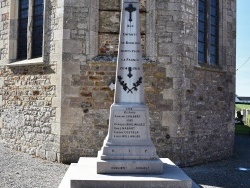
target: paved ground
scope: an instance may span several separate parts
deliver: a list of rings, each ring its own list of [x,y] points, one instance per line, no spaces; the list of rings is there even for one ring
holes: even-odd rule
[[[65,173],[68,167],[67,165],[53,163],[37,158],[33,158],[27,154],[22,153],[10,150],[4,147],[0,141],[0,188],[57,188]],[[250,140],[250,136],[236,136],[235,143],[235,154],[231,159],[188,168],[183,168],[186,174],[202,187],[205,188],[250,188]],[[240,171],[239,168],[241,168],[248,171]],[[249,168],[248,170],[243,168]]]
[[[235,139],[235,145],[234,156],[230,159],[211,163],[203,165],[192,167],[187,168],[183,168],[184,172],[194,181],[202,187],[207,188],[250,188],[250,136],[237,135]],[[239,168],[243,168],[240,171]],[[242,170],[246,170],[247,171],[242,171]]]

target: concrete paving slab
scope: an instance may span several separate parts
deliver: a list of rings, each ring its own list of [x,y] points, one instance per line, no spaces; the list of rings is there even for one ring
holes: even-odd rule
[[[191,188],[193,184],[192,180],[179,168],[170,160],[166,158],[161,159],[164,164],[164,173],[159,175],[149,174],[97,174],[97,158],[87,158],[83,157],[85,158],[80,158],[79,163],[71,164],[62,181],[59,188],[116,188],[151,188],[155,187],[160,188]]]

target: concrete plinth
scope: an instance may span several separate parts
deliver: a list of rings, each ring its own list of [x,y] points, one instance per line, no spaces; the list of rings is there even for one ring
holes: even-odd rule
[[[170,160],[166,158],[161,158],[161,160],[164,164],[164,170],[163,174],[155,175],[157,174],[97,174],[97,158],[80,158],[78,163],[71,164],[62,181],[58,188],[151,188],[155,187],[160,188],[192,188],[192,180],[179,168]]]
[[[129,173],[134,174],[161,174],[163,170],[163,164],[156,153],[156,149],[151,140],[150,136],[149,125],[149,116],[148,107],[143,104],[126,104],[114,104],[111,106],[110,119],[109,131],[108,135],[104,141],[102,149],[98,152],[97,171],[98,174],[112,174],[116,173],[127,174]]]
[[[163,166],[162,161],[158,159],[159,160],[107,160],[109,161],[99,160],[97,162],[97,173],[100,174],[130,174],[128,173],[135,174],[162,174],[163,172]]]

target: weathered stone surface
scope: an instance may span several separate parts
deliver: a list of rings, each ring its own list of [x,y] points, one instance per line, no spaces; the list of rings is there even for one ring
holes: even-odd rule
[[[116,56],[118,53],[118,48],[119,34],[110,33],[106,33],[104,34],[99,34],[99,55],[111,55]],[[145,35],[142,35],[141,38],[142,52],[144,56],[145,54],[145,44],[146,40]]]
[[[110,11],[112,12],[106,11],[100,11],[100,23],[99,32],[104,33],[119,33],[120,25],[120,12],[116,11],[118,12]],[[140,20],[141,30],[140,30],[142,34],[145,34],[146,32],[146,13],[140,13]]]
[[[119,188],[124,186],[134,188],[149,188],[153,187],[162,188],[170,187],[181,188],[192,188],[192,180],[181,170],[172,162],[168,158],[161,159],[164,164],[164,173],[159,175],[159,174],[153,175],[155,174],[147,174],[139,175],[135,176],[131,174],[124,175],[120,174],[120,175],[117,174],[114,176],[99,174],[96,173],[96,158],[81,158],[77,164],[71,164],[68,170],[58,188],[68,188],[72,187],[75,188],[86,187],[109,188]]]
[[[5,39],[3,33],[10,38],[9,45],[5,45],[6,50],[3,50],[3,46],[0,46],[1,63],[0,75],[2,79],[1,86],[1,97],[2,95],[1,107],[2,117],[1,138],[6,141],[6,145],[11,148],[28,153],[46,159],[55,161],[59,160],[48,156],[55,156],[59,151],[59,132],[56,134],[52,133],[52,124],[55,123],[59,115],[56,111],[58,106],[54,107],[52,104],[52,100],[58,93],[56,89],[59,82],[54,80],[52,85],[52,78],[55,74],[57,59],[55,58],[51,58],[52,61],[43,66],[38,65],[32,66],[23,66],[10,68],[2,66],[5,64],[15,60],[16,52],[17,29],[15,29],[17,25],[17,3],[13,0],[11,9],[9,1],[1,1],[1,13],[7,14],[2,21],[7,21],[9,18],[10,24],[5,29],[10,29],[10,33],[3,31],[4,28],[0,29],[0,40]],[[48,50],[51,55],[58,51],[57,47],[60,48],[60,44],[54,41],[50,43],[50,39],[57,40],[60,36],[60,32],[55,32],[59,28],[60,20],[58,19],[60,16],[60,9],[56,10],[53,3],[46,7],[46,10],[49,14],[48,19],[49,27],[45,29],[46,36],[44,46],[44,60],[48,59]],[[46,147],[46,145],[54,145],[54,147]],[[7,52],[5,57],[3,52]],[[57,33],[58,36],[53,35]]]
[[[0,95],[2,95],[2,125],[0,129],[0,138],[6,141],[7,145],[14,149],[34,154],[34,147],[41,157],[46,158],[45,143],[49,142],[59,144],[57,151],[47,151],[57,153],[57,159],[66,162],[77,161],[80,156],[96,156],[107,133],[109,109],[115,93],[107,88],[115,79],[115,57],[109,58],[117,55],[118,33],[110,33],[118,26],[109,21],[111,28],[105,33],[98,33],[102,25],[100,15],[101,11],[107,11],[110,19],[119,12],[119,1],[100,0],[82,1],[71,0],[61,1],[47,0],[44,45],[44,60],[46,64],[52,66],[18,67],[11,70],[3,65],[15,60],[16,55],[17,27],[17,13],[10,12],[10,0],[1,0],[0,37],[0,58],[1,62],[0,73]],[[146,14],[146,35],[142,38],[144,56],[151,60],[144,63],[145,91],[145,99],[150,112],[150,126],[152,139],[157,148],[158,156],[171,158],[176,164],[189,165],[220,159],[231,155],[234,135],[233,128],[234,109],[235,77],[235,19],[236,15],[235,10],[236,0],[230,0],[220,1],[220,9],[223,13],[223,19],[220,19],[220,48],[219,52],[220,58],[219,66],[214,67],[199,65],[197,59],[197,1],[183,1],[147,0],[146,5],[141,14]],[[80,117],[74,118],[78,121],[68,124],[61,121],[62,112],[60,108],[75,109],[81,110]],[[111,55],[106,58],[92,58],[98,55]],[[169,123],[168,118],[173,122],[179,122],[178,126]],[[62,131],[64,135],[58,136]],[[67,91],[69,95],[61,91]]]
[[[120,12],[120,4],[121,0],[102,0],[98,3],[100,3],[100,10],[116,10]],[[139,1],[140,3],[140,10],[141,10],[145,11],[146,9],[146,0],[141,0]]]
[[[100,4],[99,7],[100,5],[100,10],[118,10],[116,11],[120,12],[120,0],[102,0],[101,2],[100,0]]]
[[[120,12],[116,11],[118,12],[101,11],[100,12],[100,26],[99,30],[100,32],[104,32],[119,33],[120,25]]]
[[[116,1],[111,3],[110,0],[105,0],[100,2],[99,23],[99,55],[117,55],[118,47],[118,39],[120,27],[120,1]],[[140,15],[140,19],[142,38],[143,53],[145,56],[145,41],[146,35],[145,37],[146,29],[146,14],[145,10],[146,6],[146,2],[145,0],[141,0],[140,3],[140,8],[141,12]]]
[[[97,163],[97,173],[100,174],[147,174],[162,174],[163,172],[163,164],[161,160],[98,160]]]
[[[119,35],[117,34],[99,34],[99,55],[117,55],[118,53],[118,47]]]

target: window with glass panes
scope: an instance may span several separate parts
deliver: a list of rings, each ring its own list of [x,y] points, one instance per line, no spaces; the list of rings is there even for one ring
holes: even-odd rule
[[[199,4],[198,23],[198,59],[199,63],[205,63],[213,65],[216,65],[218,61],[218,29],[219,25],[218,20],[219,11],[218,13],[219,7],[218,0],[199,0]]]
[[[21,60],[40,57],[42,56],[43,34],[43,22],[44,4],[44,0],[19,0],[19,12],[18,27],[17,56],[17,60]],[[30,28],[28,28],[29,26],[30,24]]]

